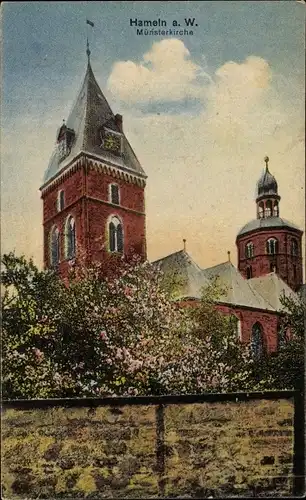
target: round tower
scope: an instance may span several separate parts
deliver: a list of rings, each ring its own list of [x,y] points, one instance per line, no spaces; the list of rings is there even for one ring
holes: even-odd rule
[[[265,156],[265,169],[257,184],[256,210],[257,218],[247,223],[238,233],[236,240],[238,255],[238,268],[242,275],[247,279],[263,276],[272,272],[277,273],[292,289],[297,290],[302,283],[302,231],[292,223],[280,217],[280,202],[281,198],[278,193],[278,185],[276,180],[269,170],[269,158]]]

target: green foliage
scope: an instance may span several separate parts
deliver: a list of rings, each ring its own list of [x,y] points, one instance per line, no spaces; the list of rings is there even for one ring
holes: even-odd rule
[[[281,302],[283,307],[281,320],[279,327],[279,341],[278,350],[274,353],[265,355],[253,368],[254,383],[259,385],[261,389],[289,389],[304,390],[305,364],[305,328],[306,306],[302,299],[293,300],[292,298],[285,297],[281,297]]]
[[[11,253],[2,257],[2,280],[4,291],[2,298],[3,324],[3,398],[83,397],[87,396],[186,393],[209,391],[227,391],[285,387],[300,383],[303,362],[301,344],[304,338],[301,307],[287,302],[283,322],[284,328],[291,329],[294,337],[281,347],[277,355],[255,365],[248,348],[237,340],[237,318],[222,314],[214,307],[221,292],[214,282],[204,289],[201,301],[194,307],[183,307],[173,300],[178,284],[173,288],[161,272],[152,265],[135,258],[128,262],[123,261],[107,278],[102,273],[102,266],[97,264],[88,269],[81,265],[71,273],[68,283],[64,284],[53,271],[39,271],[32,262]]]

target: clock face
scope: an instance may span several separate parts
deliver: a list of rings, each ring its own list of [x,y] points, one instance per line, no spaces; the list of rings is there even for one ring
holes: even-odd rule
[[[118,154],[121,152],[121,137],[115,134],[109,133],[111,132],[106,132],[103,139],[102,146],[105,149],[114,152]]]

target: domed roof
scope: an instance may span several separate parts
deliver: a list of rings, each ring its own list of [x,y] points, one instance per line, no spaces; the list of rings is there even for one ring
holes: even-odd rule
[[[278,187],[277,182],[275,178],[270,172],[268,166],[269,157],[265,157],[266,166],[265,170],[262,175],[258,182],[257,187],[257,192],[258,196],[260,196],[266,194],[278,194]]]
[[[255,219],[247,223],[239,232],[237,236],[241,236],[245,234],[253,231],[259,229],[283,228],[287,228],[295,230],[302,232],[297,226],[283,218],[271,216],[266,218]]]

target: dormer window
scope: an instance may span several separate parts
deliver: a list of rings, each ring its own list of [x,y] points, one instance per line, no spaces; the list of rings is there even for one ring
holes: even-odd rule
[[[101,132],[101,145],[100,147],[105,150],[117,155],[121,155],[122,153],[122,134],[106,128],[103,128]]]
[[[68,128],[67,127],[64,122],[60,129],[57,136],[57,147],[59,158],[60,161],[64,159],[65,157],[69,155],[74,138],[75,134],[73,130]]]
[[[58,192],[57,201],[57,210],[58,212],[62,211],[65,207],[65,201],[64,192],[65,191],[61,190]]]
[[[118,205],[120,204],[119,191],[119,186],[116,184],[110,184],[109,189],[109,198],[111,203]]]

